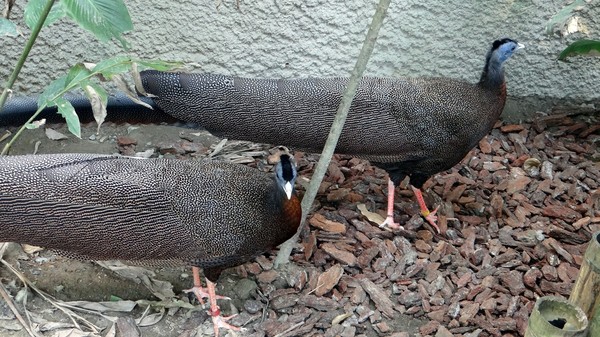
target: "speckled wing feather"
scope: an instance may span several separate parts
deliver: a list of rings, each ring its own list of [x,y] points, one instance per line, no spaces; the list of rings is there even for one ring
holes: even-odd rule
[[[498,91],[484,92],[477,85],[450,79],[409,79],[362,78],[335,152],[344,153],[383,163],[418,162],[424,171],[438,172],[459,161],[477,142],[493,125],[503,108]],[[211,132],[221,136],[274,144],[282,144],[301,149],[318,151],[323,147],[348,78],[304,79],[253,79],[210,74],[170,73],[144,70],[141,75],[145,90],[155,96],[154,100],[166,112],[180,119],[197,123]]]
[[[234,266],[283,242],[295,232],[295,228],[288,229],[277,215],[281,208],[272,202],[277,189],[273,178],[265,173],[244,166],[218,162],[205,162],[164,159],[145,159],[77,154],[18,156],[0,157],[0,241],[16,241],[71,252],[76,256],[99,260],[107,259],[180,261],[204,268]]]

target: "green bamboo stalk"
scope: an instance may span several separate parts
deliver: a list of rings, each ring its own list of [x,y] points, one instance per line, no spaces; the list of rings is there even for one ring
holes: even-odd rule
[[[538,298],[529,319],[525,337],[587,337],[587,332],[588,320],[585,314],[581,309],[570,302],[559,297],[549,296]]]
[[[583,311],[590,319],[595,316],[595,312],[599,311],[600,305],[600,232],[596,232],[589,243],[585,253],[578,277],[569,297],[570,302],[580,307]]]

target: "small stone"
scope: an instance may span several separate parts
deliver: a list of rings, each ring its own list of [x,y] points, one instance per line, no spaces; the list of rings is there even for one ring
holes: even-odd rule
[[[248,313],[253,314],[254,314],[262,310],[264,306],[262,302],[255,300],[248,300],[244,302],[244,308]]]
[[[124,146],[137,145],[137,140],[127,136],[118,136],[117,139],[117,144],[120,146]]]
[[[244,300],[249,299],[251,295],[258,287],[258,285],[253,281],[249,279],[245,278],[240,280],[235,284],[234,289],[233,289],[240,299]]]

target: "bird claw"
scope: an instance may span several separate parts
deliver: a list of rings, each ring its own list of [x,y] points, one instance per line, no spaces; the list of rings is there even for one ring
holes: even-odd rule
[[[422,214],[429,224],[435,228],[438,234],[442,233],[436,223],[438,217],[435,215],[439,209],[440,206],[438,205],[432,212],[426,211],[428,212],[422,212]]]
[[[215,337],[219,337],[219,329],[222,328],[229,330],[236,331],[241,331],[246,330],[243,328],[234,326],[226,322],[237,315],[233,315],[225,317],[220,315],[221,314],[214,315],[210,311],[208,312],[212,317]]]
[[[201,304],[204,307],[204,303],[203,298],[210,298],[209,293],[205,291],[203,287],[197,286],[192,287],[192,288],[184,290],[183,289],[184,293],[188,293],[193,292],[196,297]],[[222,299],[229,300],[232,299],[226,296],[216,295],[216,299]]]
[[[393,215],[388,215],[385,221],[378,226],[381,228],[388,227],[392,229],[403,229],[403,226],[402,226],[394,221]]]

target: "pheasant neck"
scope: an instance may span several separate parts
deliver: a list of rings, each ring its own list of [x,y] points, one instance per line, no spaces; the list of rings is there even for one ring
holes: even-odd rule
[[[483,71],[480,80],[478,84],[485,88],[490,89],[502,90],[505,84],[504,75],[504,71],[503,64],[497,59],[492,57],[488,57]]]

